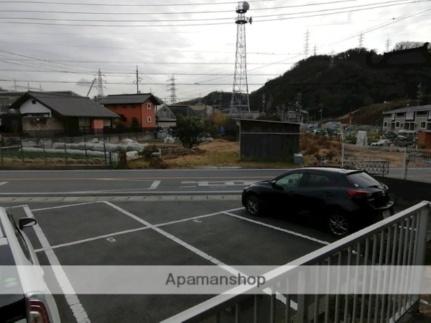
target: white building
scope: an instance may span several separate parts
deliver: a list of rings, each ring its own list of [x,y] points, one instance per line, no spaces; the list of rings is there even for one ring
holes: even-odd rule
[[[423,106],[419,106],[407,107],[384,112],[383,115],[383,131],[387,132],[390,131],[397,132],[401,130],[407,130],[416,132],[420,130],[431,130],[431,105],[425,105]]]

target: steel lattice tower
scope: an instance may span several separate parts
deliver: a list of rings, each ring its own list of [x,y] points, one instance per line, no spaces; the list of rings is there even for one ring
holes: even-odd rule
[[[251,6],[246,2],[239,2],[236,9],[237,17],[235,21],[237,25],[236,55],[235,62],[235,66],[232,95],[230,109],[230,114],[240,114],[244,112],[250,112],[249,96],[248,90],[247,67],[246,35],[246,23],[252,23],[252,18],[244,16]]]

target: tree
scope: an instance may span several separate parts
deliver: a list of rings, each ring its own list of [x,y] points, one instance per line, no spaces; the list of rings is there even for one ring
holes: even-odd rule
[[[178,137],[182,143],[185,148],[191,148],[198,143],[198,136],[204,131],[204,127],[203,123],[199,118],[195,117],[177,117],[177,125],[176,132]]]

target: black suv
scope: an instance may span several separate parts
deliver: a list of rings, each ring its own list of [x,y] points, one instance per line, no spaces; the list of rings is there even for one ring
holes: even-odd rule
[[[245,188],[242,194],[242,203],[250,215],[262,215],[270,211],[302,217],[311,216],[324,223],[333,235],[340,237],[378,221],[392,214],[394,202],[389,198],[387,186],[379,182],[364,171],[333,168],[305,168],[292,170],[272,180],[259,182]]]

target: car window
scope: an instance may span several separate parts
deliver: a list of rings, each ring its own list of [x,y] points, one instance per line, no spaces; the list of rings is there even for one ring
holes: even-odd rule
[[[307,176],[306,185],[308,187],[325,187],[334,186],[335,182],[331,177],[325,174],[316,174],[312,173]]]
[[[355,187],[362,188],[366,188],[376,186],[380,186],[380,183],[372,177],[366,173],[364,172],[360,172],[356,173],[350,174],[347,177],[350,183],[352,183]]]
[[[291,190],[299,187],[301,184],[302,179],[304,175],[303,173],[292,173],[294,174],[289,174],[281,178],[276,181],[276,184],[281,187],[285,190]]]

